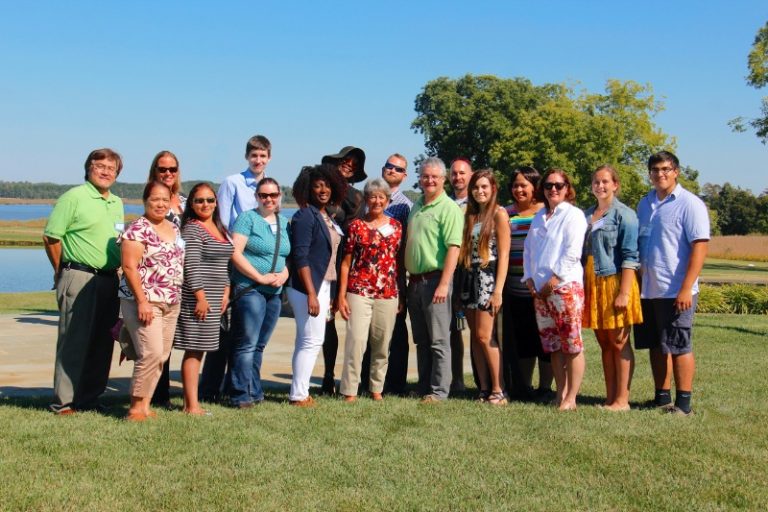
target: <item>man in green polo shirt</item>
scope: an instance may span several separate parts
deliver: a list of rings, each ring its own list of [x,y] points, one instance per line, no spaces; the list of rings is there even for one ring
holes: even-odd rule
[[[422,403],[440,402],[448,397],[451,380],[451,359],[450,336],[452,282],[461,243],[464,217],[459,207],[444,191],[446,172],[445,164],[438,158],[432,157],[422,162],[419,181],[424,195],[416,201],[409,216],[405,258],[405,266],[410,275],[407,302],[411,320],[413,337],[417,346],[417,360],[420,392],[423,396]]]
[[[53,267],[57,301],[60,314],[54,374],[54,400],[50,407],[56,414],[71,414],[78,410],[101,410],[98,399],[105,390],[108,380],[114,342],[110,330],[117,320],[119,311],[117,269],[120,265],[120,252],[115,241],[123,229],[124,213],[122,200],[109,192],[122,168],[121,156],[110,148],[93,150],[85,161],[85,184],[72,188],[59,198],[46,224],[43,238],[47,255]]]

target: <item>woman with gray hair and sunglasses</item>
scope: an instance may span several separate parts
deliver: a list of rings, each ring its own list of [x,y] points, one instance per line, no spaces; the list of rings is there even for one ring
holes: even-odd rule
[[[397,313],[404,307],[404,290],[399,290],[397,282],[398,272],[402,266],[398,260],[403,228],[399,222],[385,214],[391,195],[389,187],[384,180],[377,178],[367,182],[364,188],[364,199],[367,211],[363,219],[353,219],[349,225],[339,278],[338,308],[347,324],[343,370],[340,390],[345,402],[355,402],[361,378],[371,378],[369,387],[373,400],[381,400],[388,363],[389,345]],[[369,342],[371,353],[370,376],[361,375],[363,355]]]

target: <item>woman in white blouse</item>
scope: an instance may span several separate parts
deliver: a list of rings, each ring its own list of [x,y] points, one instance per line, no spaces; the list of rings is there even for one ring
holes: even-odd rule
[[[537,198],[547,206],[539,211],[532,222],[524,247],[524,274],[522,278],[534,299],[536,317],[543,349],[547,353],[551,353],[553,371],[557,387],[556,404],[560,410],[576,410],[576,399],[583,377],[585,364],[581,334],[582,311],[584,302],[583,269],[581,262],[582,248],[587,225],[583,212],[571,204],[576,196],[570,180],[564,170],[550,169],[544,175],[536,192]]]

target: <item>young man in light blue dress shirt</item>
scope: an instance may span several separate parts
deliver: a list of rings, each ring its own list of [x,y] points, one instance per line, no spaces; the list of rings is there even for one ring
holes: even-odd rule
[[[222,182],[217,193],[217,198],[220,220],[230,233],[238,216],[244,212],[257,208],[256,192],[259,181],[266,176],[266,168],[271,158],[271,143],[265,136],[255,135],[246,142],[245,157],[248,163],[248,167],[239,173],[228,176]],[[209,352],[206,356],[199,388],[200,399],[204,401],[215,402],[222,398],[221,394],[224,389],[224,380],[229,354],[229,338],[221,337],[219,350],[215,352]]]
[[[248,168],[239,173],[228,176],[222,181],[217,194],[217,198],[221,222],[231,231],[235,221],[241,213],[257,207],[255,195],[257,185],[260,180],[266,176],[265,172],[271,157],[271,143],[267,138],[261,135],[255,135],[249,139],[246,145],[245,158],[248,163]]]
[[[635,327],[635,342],[638,349],[648,348],[655,386],[655,405],[665,411],[684,416],[691,415],[691,395],[695,366],[692,348],[692,325],[698,297],[698,278],[704,263],[710,237],[710,226],[708,212],[702,200],[682,187],[677,181],[680,171],[678,158],[670,152],[663,151],[650,156],[648,163],[650,180],[655,188],[642,198],[638,206],[639,232],[638,240],[641,269],[641,300],[644,323]],[[676,394],[673,406],[670,393],[672,375],[675,381]]]

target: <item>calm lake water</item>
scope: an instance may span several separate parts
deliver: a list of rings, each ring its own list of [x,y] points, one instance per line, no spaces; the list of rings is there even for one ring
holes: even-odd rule
[[[21,220],[30,220],[47,218],[53,209],[53,205],[43,204],[0,204],[0,220],[6,221]],[[142,214],[144,210],[143,205],[137,204],[124,204],[125,214],[132,214],[137,215]],[[296,210],[295,208],[283,208],[281,213],[290,219],[290,218]]]
[[[32,248],[28,249],[0,249],[0,293],[9,292],[24,292],[50,290],[53,284],[53,272],[44,250],[40,248]]]
[[[52,269],[43,248],[13,248],[5,249],[0,247],[0,293],[15,292],[24,292],[50,290],[53,283]],[[45,218],[49,215],[52,209],[52,205],[0,205],[0,220],[27,220]],[[126,205],[126,213],[139,214],[143,212],[143,205]],[[285,208],[281,213],[289,219],[297,209]]]
[[[47,218],[53,209],[53,205],[45,204],[0,204],[0,220],[9,221],[31,220]],[[124,211],[128,214],[139,214],[143,213],[143,205],[133,204],[127,204]]]

